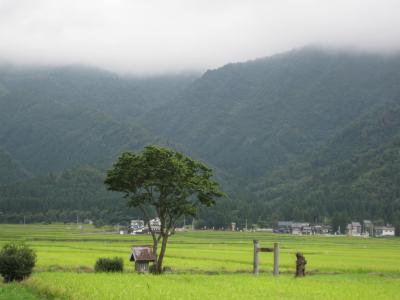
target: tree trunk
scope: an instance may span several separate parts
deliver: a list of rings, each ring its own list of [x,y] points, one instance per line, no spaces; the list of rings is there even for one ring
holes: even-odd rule
[[[162,236],[162,244],[159,256],[158,257],[157,264],[156,262],[157,268],[157,273],[162,273],[163,261],[164,256],[165,254],[168,238],[168,234]]]
[[[153,240],[153,251],[155,260],[154,261],[154,265],[157,269],[158,261],[157,256],[158,244],[157,240]],[[157,273],[157,270],[156,271]]]

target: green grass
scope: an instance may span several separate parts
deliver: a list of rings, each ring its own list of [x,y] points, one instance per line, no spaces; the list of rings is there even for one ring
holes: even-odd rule
[[[259,233],[241,233],[204,231],[179,233],[172,237],[168,245],[165,265],[172,267],[174,274],[159,276],[133,274],[133,265],[128,260],[131,245],[151,244],[150,236],[138,236],[120,235],[96,229],[90,226],[80,229],[75,225],[0,225],[0,244],[10,241],[24,241],[38,251],[38,261],[33,277],[24,284],[44,295],[55,296],[68,299],[188,299],[205,298],[234,299],[238,298],[259,299],[266,295],[273,299],[395,299],[399,299],[400,291],[400,238],[381,239],[373,238],[367,239],[343,237],[308,237]],[[272,253],[260,253],[262,274],[258,278],[251,275],[253,239],[259,239],[262,246],[267,247],[276,242],[280,242],[281,252],[281,269],[282,275],[278,278],[271,277],[272,261]],[[96,258],[118,256],[124,258],[125,266],[125,274],[96,274],[92,273]],[[307,270],[312,275],[300,280],[293,278],[295,263],[295,255],[296,251],[302,251],[308,261]]]
[[[67,295],[71,299],[189,299],[321,299],[400,299],[399,291],[400,283],[400,278],[384,277],[361,275],[327,275],[311,276],[297,280],[292,276],[283,276],[276,278],[265,274],[257,277],[247,274],[200,275],[196,274],[167,275],[159,276],[130,274],[46,273],[40,273],[33,277],[27,284],[35,287],[45,295],[50,295],[60,297]]]
[[[20,285],[20,284],[13,283],[11,284],[0,284],[0,300],[38,300],[42,298],[40,298],[31,292],[31,290],[25,287]]]

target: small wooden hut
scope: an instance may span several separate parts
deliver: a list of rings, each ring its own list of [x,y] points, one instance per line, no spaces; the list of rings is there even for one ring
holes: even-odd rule
[[[135,263],[135,271],[139,273],[148,273],[149,271],[149,263],[155,261],[155,253],[154,255],[152,246],[140,246],[136,247],[132,247],[131,250],[130,261],[134,261]]]

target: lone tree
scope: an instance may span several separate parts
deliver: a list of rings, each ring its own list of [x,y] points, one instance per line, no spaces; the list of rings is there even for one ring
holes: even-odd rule
[[[155,273],[161,273],[165,253],[169,236],[174,234],[177,222],[183,215],[195,216],[197,209],[200,205],[211,206],[215,204],[215,199],[224,195],[219,189],[218,183],[212,180],[212,170],[203,164],[175,151],[157,146],[147,146],[142,152],[137,154],[128,152],[123,153],[108,172],[105,182],[109,190],[125,193],[124,197],[128,199],[128,205],[139,208],[143,214],[153,239],[153,251],[156,255],[155,268]],[[161,223],[160,232],[154,232],[149,224],[151,213],[156,213]],[[161,241],[161,248],[158,254],[158,246]]]

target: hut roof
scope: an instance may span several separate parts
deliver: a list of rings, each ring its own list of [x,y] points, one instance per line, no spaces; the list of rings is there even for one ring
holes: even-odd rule
[[[155,261],[155,256],[153,252],[153,248],[150,246],[140,246],[138,247],[132,247],[131,249],[132,251],[131,252],[130,261]]]

